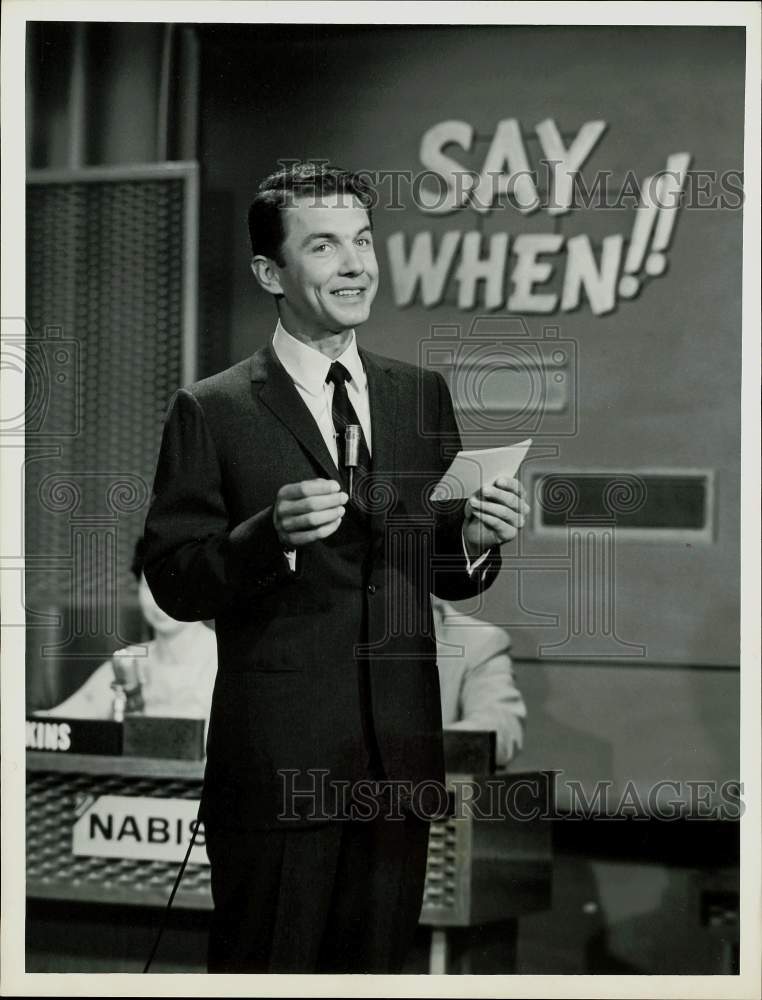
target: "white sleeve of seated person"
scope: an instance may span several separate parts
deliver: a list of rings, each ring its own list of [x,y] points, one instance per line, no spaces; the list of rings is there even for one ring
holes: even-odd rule
[[[465,658],[458,701],[458,720],[446,723],[447,729],[476,730],[496,731],[496,764],[504,767],[523,747],[524,723],[527,713],[525,702],[516,685],[510,655],[510,637],[503,628],[460,614],[451,624],[445,623],[438,633],[445,642],[464,646]]]
[[[112,714],[113,694],[111,687],[114,676],[112,661],[108,660],[97,668],[83,684],[67,699],[49,710],[35,714],[57,717],[80,719],[110,719]]]

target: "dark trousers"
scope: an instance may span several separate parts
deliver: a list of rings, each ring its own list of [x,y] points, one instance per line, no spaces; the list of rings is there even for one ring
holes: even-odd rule
[[[208,969],[210,973],[268,972],[273,973],[399,973],[418,924],[425,877],[429,823],[409,813],[402,820],[380,816],[370,821],[346,820],[308,828],[238,831],[209,828],[206,832],[214,906],[209,942]]]

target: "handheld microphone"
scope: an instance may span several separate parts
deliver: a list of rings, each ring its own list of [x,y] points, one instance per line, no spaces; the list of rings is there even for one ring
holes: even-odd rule
[[[359,452],[361,436],[361,429],[360,425],[348,424],[345,429],[345,459],[344,463],[349,473],[349,496],[352,497],[353,483],[353,475],[354,469],[359,465]]]

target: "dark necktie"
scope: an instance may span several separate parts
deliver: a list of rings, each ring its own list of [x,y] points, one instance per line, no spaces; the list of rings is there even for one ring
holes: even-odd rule
[[[355,488],[360,480],[370,470],[371,458],[359,418],[348,396],[346,382],[351,380],[351,375],[344,365],[339,362],[332,362],[325,380],[334,384],[332,414],[336,437],[338,456],[338,467],[342,477],[342,484],[346,487],[348,483],[348,471],[345,463],[346,455],[346,426],[355,425],[360,428],[360,441],[358,453],[358,463],[354,476]]]
[[[371,468],[371,458],[358,416],[348,396],[346,382],[351,380],[351,373],[339,362],[332,362],[325,381],[334,384],[332,411],[338,454],[338,465],[344,489],[348,491],[349,475],[345,464],[346,452],[345,430],[348,425],[355,425],[360,428],[359,435],[358,463],[353,475],[353,508],[362,520],[367,516],[367,498],[363,489],[370,484],[366,478]],[[384,770],[375,732],[370,697],[369,667],[367,661],[358,660],[360,693],[362,708],[362,723],[368,756],[367,775],[372,781],[384,780]]]

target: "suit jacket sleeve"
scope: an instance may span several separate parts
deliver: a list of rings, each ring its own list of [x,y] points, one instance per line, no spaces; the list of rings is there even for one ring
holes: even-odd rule
[[[435,518],[434,551],[432,561],[431,592],[438,597],[448,600],[459,600],[471,597],[488,588],[496,577],[501,565],[500,546],[492,546],[486,560],[470,574],[463,546],[462,534],[465,500],[454,501],[434,502]],[[436,372],[440,428],[443,443],[455,443],[460,451],[461,440],[449,390],[442,375]]]
[[[190,391],[180,388],[172,399],[164,428],[151,503],[145,527],[146,551],[144,573],[158,606],[175,619],[185,621],[212,619],[234,604],[254,599],[263,591],[281,584],[292,575],[275,530],[271,505],[237,525],[231,525],[225,501],[222,474],[215,445],[200,402]]]

